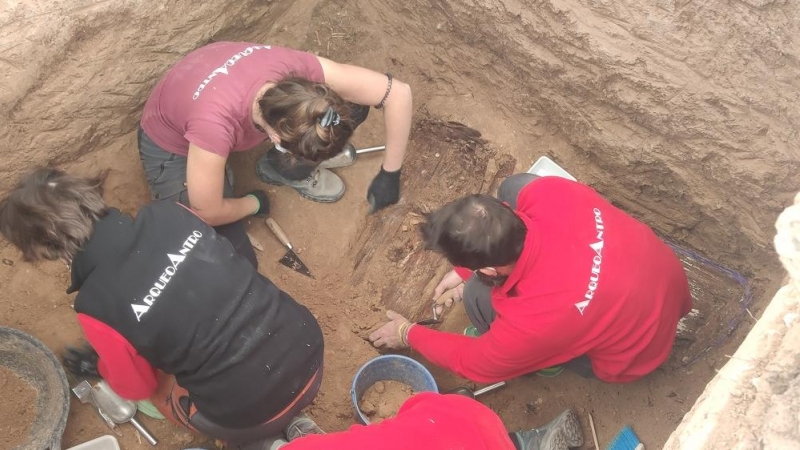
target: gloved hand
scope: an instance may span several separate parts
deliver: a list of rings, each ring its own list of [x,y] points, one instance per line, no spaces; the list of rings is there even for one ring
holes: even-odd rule
[[[401,169],[391,172],[385,171],[382,166],[380,171],[372,181],[368,190],[367,199],[370,205],[370,213],[374,213],[383,208],[398,202],[400,195],[400,181]]]
[[[246,196],[252,196],[257,200],[259,204],[259,208],[253,215],[257,217],[267,217],[270,211],[270,206],[269,201],[265,192],[261,190],[256,190],[247,194]]]
[[[63,364],[68,371],[78,376],[85,377],[100,377],[97,366],[99,357],[95,350],[89,344],[85,344],[79,347],[68,346],[62,356]]]

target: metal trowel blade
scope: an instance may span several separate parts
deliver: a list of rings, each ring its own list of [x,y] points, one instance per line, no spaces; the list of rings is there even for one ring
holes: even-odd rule
[[[294,251],[290,250],[278,261],[285,266],[297,272],[307,276],[313,279],[316,279],[310,272],[306,265],[302,262]]]

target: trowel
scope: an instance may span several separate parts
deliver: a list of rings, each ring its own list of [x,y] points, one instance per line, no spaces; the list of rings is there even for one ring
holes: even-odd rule
[[[104,415],[114,423],[118,425],[126,423],[130,423],[151,445],[155,446],[158,442],[141,423],[139,423],[135,417],[138,408],[134,402],[119,397],[103,379],[91,389],[91,397],[93,402]]]
[[[470,397],[474,399],[479,396],[489,392],[493,391],[506,385],[506,382],[502,381],[474,391],[466,386],[461,386],[450,390],[445,393],[447,394],[457,394],[464,395]]]
[[[372,153],[376,152],[385,151],[386,147],[385,144],[381,146],[377,146],[359,149],[355,149],[351,147],[347,149],[349,150],[350,156],[353,161],[356,161],[360,155]]]
[[[91,404],[97,413],[106,424],[112,432],[118,436],[122,436],[122,432],[117,425],[96,403],[92,394],[92,386],[88,381],[84,380],[71,389],[73,393],[77,397],[81,404]]]
[[[279,226],[275,220],[271,218],[266,218],[266,224],[280,242],[287,248],[287,251],[279,261],[283,265],[297,272],[314,279],[315,278],[310,272],[306,265],[303,263],[295,252],[292,245],[283,229]]]

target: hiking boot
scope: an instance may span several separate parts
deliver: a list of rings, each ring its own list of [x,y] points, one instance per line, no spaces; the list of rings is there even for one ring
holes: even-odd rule
[[[357,156],[355,147],[349,142],[344,145],[342,152],[331,158],[320,163],[316,168],[325,169],[331,169],[345,167],[352,165],[356,160]]]
[[[474,325],[469,325],[464,329],[463,334],[464,336],[473,337],[477,337],[481,335],[481,334]]]
[[[515,432],[511,436],[517,448],[524,450],[566,450],[579,447],[583,445],[583,438],[582,433],[577,415],[571,410],[565,410],[548,424],[542,427],[532,430]]]
[[[338,201],[344,194],[345,190],[345,186],[342,180],[335,174],[329,170],[317,168],[306,178],[302,180],[291,180],[284,177],[277,172],[266,160],[260,159],[256,166],[256,171],[257,175],[263,182],[275,185],[285,185],[293,188],[302,196],[313,201],[325,203],[330,203]]]
[[[305,414],[301,412],[299,415],[292,419],[292,420],[285,430],[285,434],[289,442],[302,437],[312,434],[325,434],[314,421]]]
[[[277,450],[289,444],[287,441],[279,437],[272,436],[267,438],[232,447],[228,446],[222,441],[215,440],[215,448],[226,448],[238,450]]]

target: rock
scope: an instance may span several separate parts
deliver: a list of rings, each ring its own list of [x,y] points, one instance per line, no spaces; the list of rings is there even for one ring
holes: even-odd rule
[[[374,404],[368,401],[362,401],[360,405],[360,408],[363,413],[367,415],[374,415],[377,411],[377,410]]]
[[[376,392],[380,394],[384,393],[385,391],[385,385],[382,381],[378,381],[373,385]]]
[[[382,402],[377,408],[377,413],[379,417],[383,418],[387,418],[391,417],[395,414],[396,410],[395,412],[392,407],[387,403],[386,402]]]

